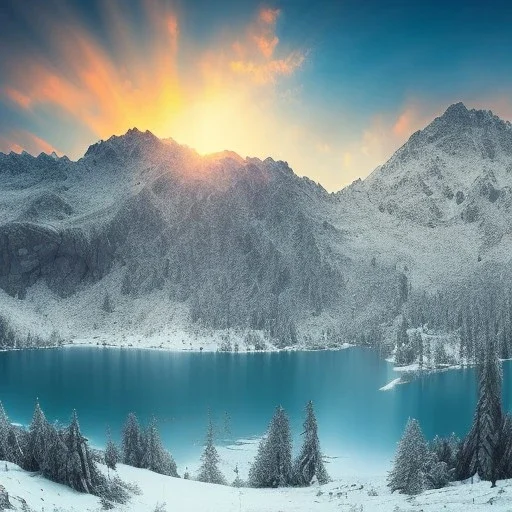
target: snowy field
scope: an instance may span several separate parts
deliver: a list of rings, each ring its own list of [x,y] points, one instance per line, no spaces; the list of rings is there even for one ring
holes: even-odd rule
[[[306,488],[260,489],[236,488],[203,483],[164,476],[119,464],[117,473],[120,478],[139,487],[140,495],[133,495],[128,504],[118,506],[115,510],[130,512],[152,512],[156,510],[172,512],[290,512],[335,511],[364,512],[368,511],[391,512],[491,511],[512,511],[512,481],[500,481],[495,489],[491,489],[488,482],[457,484],[443,489],[427,491],[414,497],[390,493],[385,484],[385,476],[339,479],[323,486],[314,486]],[[0,465],[0,483],[9,494],[10,501],[15,510],[22,511],[24,502],[35,512],[94,512],[102,510],[99,499],[93,496],[80,494],[64,486],[47,481],[36,474],[28,473],[9,463],[7,473],[3,461]]]
[[[330,483],[321,486],[315,484],[308,488],[255,489],[206,484],[192,480],[177,479],[118,463],[115,474],[127,483],[134,484],[139,490],[126,505],[117,505],[114,510],[129,512],[324,512],[336,511],[357,512],[423,512],[478,511],[482,510],[512,512],[512,480],[499,481],[496,489],[490,489],[490,482],[456,483],[442,489],[426,491],[414,497],[390,492],[386,484],[386,473],[373,475],[371,468],[360,468],[356,472],[361,476],[348,476],[341,461],[328,458],[326,467],[333,479]],[[0,486],[4,486],[14,510],[38,512],[99,512],[103,509],[98,497],[77,493],[65,486],[51,482],[34,473],[29,473],[10,463],[0,462]],[[220,457],[220,468],[228,481],[233,481],[235,465],[239,469],[241,479],[246,479],[257,449],[259,438],[238,440],[234,445],[217,447]],[[178,468],[181,475],[186,469],[194,477],[198,468],[197,460],[187,466]],[[108,475],[106,467],[99,464],[100,471]],[[31,509],[22,509],[24,501]]]

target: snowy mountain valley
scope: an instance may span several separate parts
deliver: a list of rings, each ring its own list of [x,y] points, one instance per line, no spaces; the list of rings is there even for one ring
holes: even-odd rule
[[[469,110],[459,102],[410,139],[388,161],[369,176],[332,195],[307,178],[299,178],[284,162],[241,157],[230,152],[201,156],[189,148],[136,129],[93,145],[77,163],[56,155],[0,154],[0,302],[0,338],[3,346],[78,343],[181,349],[238,350],[292,347],[305,348],[335,347],[347,343],[371,343],[400,323],[400,314],[406,313],[410,328],[424,326],[454,332],[461,326],[460,313],[491,292],[505,298],[511,245],[512,127],[488,111]],[[461,302],[461,294],[472,298]]]
[[[95,144],[77,162],[54,154],[0,153],[0,350],[5,350],[0,369],[0,461],[0,508],[29,511],[114,509],[130,511],[198,510],[297,510],[400,511],[509,509],[512,471],[512,423],[508,383],[512,351],[512,125],[486,110],[469,110],[459,102],[411,138],[373,173],[334,194],[295,174],[286,162],[240,156],[230,151],[206,155],[136,128]],[[34,389],[49,403],[49,421],[37,401],[34,415],[31,411]],[[392,470],[384,477],[402,431]],[[206,438],[201,420],[208,409]],[[59,350],[22,350],[58,346]],[[276,409],[269,424],[269,403]],[[231,434],[220,443],[220,431]]]

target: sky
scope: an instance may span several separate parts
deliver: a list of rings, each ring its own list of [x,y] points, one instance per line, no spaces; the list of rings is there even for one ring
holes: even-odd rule
[[[230,149],[244,156],[271,157],[287,161],[297,174],[306,175],[332,192],[366,175],[392,155],[414,131],[422,128],[454,102],[463,101],[468,107],[490,109],[501,117],[512,121],[512,1],[412,0],[277,0],[267,3],[250,0],[66,0],[0,0],[0,151],[56,152],[77,160],[90,144],[136,127],[187,145],[204,154]]]

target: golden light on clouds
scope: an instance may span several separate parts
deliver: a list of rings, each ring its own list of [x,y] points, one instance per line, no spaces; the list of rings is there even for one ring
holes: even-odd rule
[[[10,139],[0,136],[0,146],[9,147],[9,150],[20,154],[24,150],[29,152],[29,153],[37,155],[42,152],[49,154],[53,152],[62,157],[62,152],[42,138],[37,136],[36,135],[25,130],[16,130],[11,133],[11,137]],[[13,142],[13,139],[17,141],[19,142]]]
[[[121,2],[106,2],[104,14],[110,28],[111,44],[107,46],[94,36],[74,17],[67,13],[70,22],[56,31],[51,18],[45,17],[42,24],[53,48],[52,59],[35,53],[10,63],[8,86],[2,91],[7,99],[30,115],[43,117],[50,109],[70,119],[79,126],[83,126],[98,139],[121,133],[134,126],[152,131],[160,137],[172,137],[204,153],[228,148],[249,153],[257,151],[259,145],[249,144],[267,122],[276,121],[264,112],[274,96],[274,86],[280,78],[292,75],[304,63],[305,53],[298,49],[283,53],[279,51],[279,39],[276,34],[276,26],[280,11],[265,8],[254,14],[253,20],[243,27],[233,27],[219,39],[215,46],[206,51],[187,54],[187,64],[179,66],[180,51],[187,50],[187,41],[183,40],[178,15],[154,1],[144,0],[144,13],[151,37],[146,41],[139,41],[134,27],[124,15]],[[4,139],[1,145],[20,148],[23,144],[18,133],[12,132],[8,142]]]

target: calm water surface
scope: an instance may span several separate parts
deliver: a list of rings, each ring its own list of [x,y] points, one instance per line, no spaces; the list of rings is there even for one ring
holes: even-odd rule
[[[264,354],[174,353],[147,350],[69,347],[55,350],[35,350],[0,353],[0,397],[12,421],[25,424],[30,422],[36,396],[51,421],[67,422],[73,408],[77,409],[82,429],[94,445],[103,446],[106,428],[109,424],[115,438],[119,438],[122,424],[128,412],[135,411],[142,423],[154,414],[159,420],[163,439],[180,466],[199,457],[209,407],[214,417],[219,441],[227,445],[237,439],[258,436],[264,432],[276,405],[282,404],[290,415],[294,436],[299,439],[304,405],[308,399],[314,400],[324,452],[335,458],[336,472],[381,472],[387,468],[408,417],[418,418],[427,438],[454,433],[464,435],[470,426],[476,399],[475,371],[471,369],[438,373],[385,392],[378,389],[397,376],[389,365],[369,349],[355,348],[332,352],[292,352]],[[512,361],[504,362],[504,406],[512,410]]]

